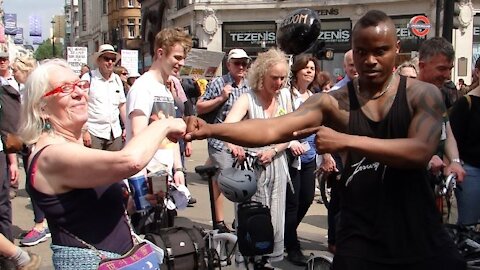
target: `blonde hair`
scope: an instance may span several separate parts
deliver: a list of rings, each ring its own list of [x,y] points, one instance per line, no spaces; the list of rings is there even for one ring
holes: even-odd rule
[[[288,60],[286,54],[278,48],[270,48],[267,52],[259,53],[258,56],[249,69],[247,77],[249,86],[251,87],[253,91],[261,91],[263,88],[263,82],[265,75],[269,70],[272,67],[277,64],[284,64],[286,68],[285,70],[289,71]],[[289,74],[285,74],[286,77]]]
[[[397,74],[400,74],[403,68],[410,67],[414,69],[416,74],[418,75],[419,71],[419,61],[418,57],[415,57],[402,63],[398,66],[396,70],[395,70]]]
[[[184,50],[186,56],[191,49],[193,44],[192,39],[185,31],[180,28],[176,27],[177,28],[166,28],[157,33],[155,37],[154,50],[153,54],[155,60],[156,58],[157,50],[160,48],[164,49],[166,54],[169,54],[171,49],[175,44],[180,43]]]
[[[25,84],[21,113],[21,119],[20,123],[19,134],[24,142],[27,144],[32,144],[37,142],[44,129],[45,121],[42,117],[42,108],[46,105],[43,99],[43,95],[51,89],[50,78],[57,76],[61,76],[61,74],[55,74],[52,69],[60,67],[71,69],[68,64],[64,59],[50,59],[41,62],[30,74]]]
[[[37,66],[37,63],[35,59],[27,56],[18,56],[14,61],[12,65],[14,68],[20,71],[24,72],[28,74]]]

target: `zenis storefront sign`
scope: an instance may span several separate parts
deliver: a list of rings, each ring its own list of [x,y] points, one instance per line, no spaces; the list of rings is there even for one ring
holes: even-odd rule
[[[260,22],[256,23],[223,23],[223,40],[224,48],[237,48],[260,47],[273,47],[276,43],[276,26],[275,22]]]

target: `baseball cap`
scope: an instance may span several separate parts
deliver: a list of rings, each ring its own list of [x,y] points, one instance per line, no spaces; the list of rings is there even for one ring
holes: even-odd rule
[[[4,51],[0,51],[0,58],[7,58],[8,60],[9,56],[9,53]]]
[[[232,59],[240,59],[244,58],[250,60],[250,58],[247,54],[243,49],[233,49],[229,52],[227,60],[230,61]]]

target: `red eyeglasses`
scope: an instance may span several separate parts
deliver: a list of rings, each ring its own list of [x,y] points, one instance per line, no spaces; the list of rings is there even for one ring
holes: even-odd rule
[[[66,83],[52,90],[45,93],[43,97],[47,97],[53,95],[57,93],[62,93],[66,95],[72,93],[76,88],[77,87],[84,91],[88,90],[90,87],[90,82],[85,80],[80,80],[74,83]]]

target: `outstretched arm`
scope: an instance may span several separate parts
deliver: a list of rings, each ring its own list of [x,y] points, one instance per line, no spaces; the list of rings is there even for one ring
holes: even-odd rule
[[[206,123],[200,119],[192,117],[189,118],[187,123],[188,127],[188,133],[185,138],[188,140],[201,139],[212,137],[239,145],[250,147],[255,147],[290,141],[295,138],[293,135],[294,131],[300,130],[321,125],[324,120],[328,115],[328,111],[332,109],[333,104],[331,100],[333,97],[323,94],[318,94],[311,97],[294,112],[278,117],[267,119],[251,119],[233,123],[216,124],[212,125]]]

